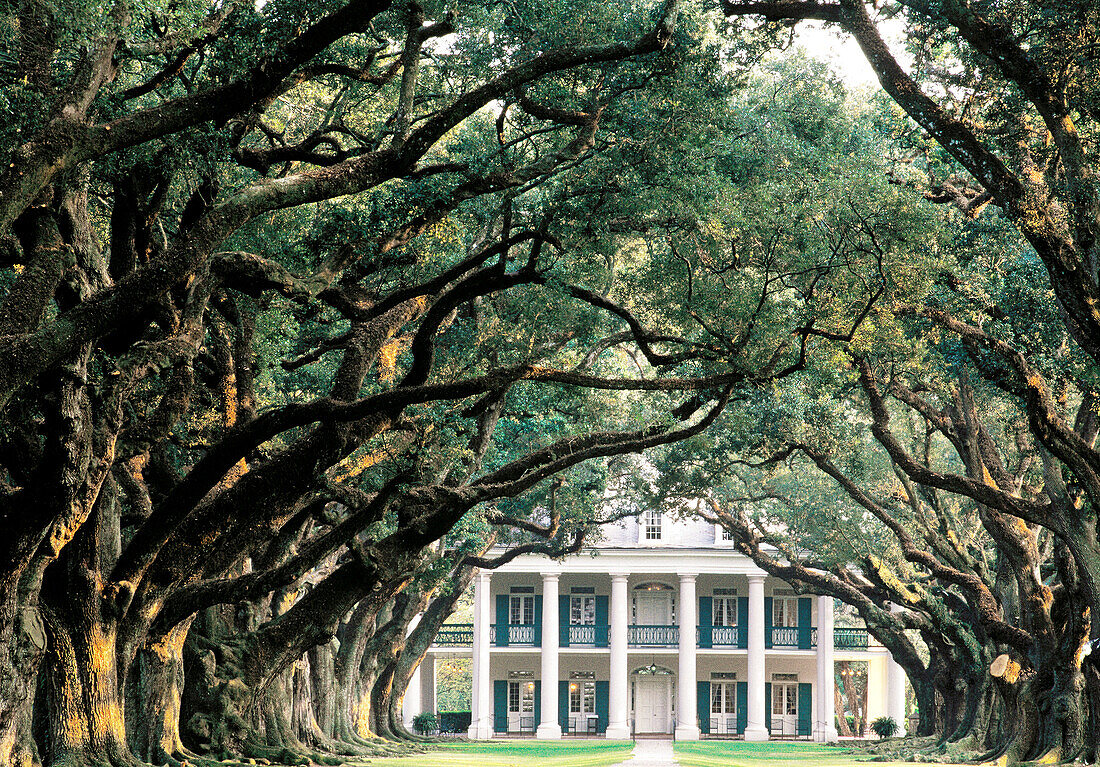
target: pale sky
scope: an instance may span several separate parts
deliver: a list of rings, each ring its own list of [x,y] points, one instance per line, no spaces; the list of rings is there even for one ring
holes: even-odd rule
[[[802,45],[812,57],[829,62],[851,88],[866,86],[878,89],[878,81],[858,45],[852,37],[834,27],[826,28],[821,22],[807,21],[799,24],[795,38],[796,45]],[[911,61],[902,43],[902,32],[900,24],[896,20],[883,22],[878,25],[883,37],[900,64],[907,69]]]
[[[829,62],[851,87],[866,85],[877,86],[877,79],[858,45],[851,36],[833,28],[826,29],[820,22],[804,22],[799,25],[795,38],[796,45],[801,45],[812,57]]]

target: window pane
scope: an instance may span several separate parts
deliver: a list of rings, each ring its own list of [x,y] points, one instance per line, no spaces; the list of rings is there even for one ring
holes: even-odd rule
[[[772,711],[773,715],[782,715],[784,711],[784,685],[773,683],[773,702]]]
[[[570,622],[575,625],[593,625],[595,622],[595,596],[573,596],[570,600]]]
[[[644,532],[645,539],[650,540],[657,540],[661,538],[661,512],[653,510],[647,510],[643,516]]]
[[[717,714],[722,712],[722,685],[717,683],[711,683],[711,712]]]
[[[589,682],[585,682],[583,692],[584,692],[583,709],[584,713],[595,713],[595,682]]]
[[[725,712],[728,714],[735,714],[735,683],[729,682],[724,685],[725,689]]]
[[[736,597],[715,597],[713,601],[713,622],[715,626],[732,626],[736,625]]]

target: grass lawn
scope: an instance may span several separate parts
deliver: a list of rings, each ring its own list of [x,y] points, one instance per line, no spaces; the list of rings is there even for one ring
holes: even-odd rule
[[[696,741],[674,743],[674,752],[680,767],[797,767],[801,765],[808,767],[852,767],[859,764],[865,767],[886,767],[890,765],[910,767],[910,763],[888,762],[869,762],[869,756],[840,747],[801,742],[797,743],[780,742],[748,743],[741,741]]]
[[[423,754],[407,757],[372,759],[370,764],[376,767],[608,767],[628,759],[633,747],[630,742],[594,740],[555,741],[517,740],[513,741],[463,742],[441,745],[439,749]]]

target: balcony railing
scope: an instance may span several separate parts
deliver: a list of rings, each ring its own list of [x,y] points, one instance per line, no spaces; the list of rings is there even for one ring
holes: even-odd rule
[[[472,647],[473,643],[473,624],[444,624],[437,633],[435,638],[434,645],[441,647]]]
[[[630,625],[628,640],[629,646],[678,646],[678,626]],[[741,637],[745,626],[699,626],[698,631],[699,647],[736,648],[746,646]],[[878,644],[864,628],[838,628],[834,628],[834,648],[840,650],[865,650]],[[436,647],[473,647],[473,624],[446,624],[437,633],[434,643]],[[570,625],[568,629],[569,645],[607,647],[608,627],[599,625]],[[536,626],[532,624],[509,624],[506,629],[507,645],[535,646],[537,637]],[[797,627],[772,627],[773,648],[799,647]],[[810,649],[816,648],[819,630],[815,627],[810,630]],[[493,646],[504,646],[498,640],[497,625],[490,626]],[[709,633],[710,643],[705,641]]]
[[[781,627],[772,626],[771,631],[771,646],[777,648],[788,648],[811,649],[817,646],[817,629],[809,626]]]
[[[747,635],[740,626],[700,626],[698,632],[699,646],[704,647],[727,648],[745,647]]]
[[[608,626],[592,624],[571,624],[566,627],[565,637],[567,646],[585,646],[606,647],[608,643]]]
[[[857,650],[867,650],[870,643],[868,631],[864,628],[839,628],[834,628],[834,646],[836,649]]]
[[[538,646],[538,627],[534,624],[491,624],[491,635],[494,646]]]
[[[635,647],[642,646],[678,646],[679,632],[677,625],[630,625],[628,633],[628,644]]]

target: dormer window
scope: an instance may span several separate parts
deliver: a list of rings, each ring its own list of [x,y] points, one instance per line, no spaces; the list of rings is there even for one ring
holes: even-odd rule
[[[662,516],[660,511],[656,510],[646,510],[643,515],[643,536],[645,540],[660,540],[662,537]]]

